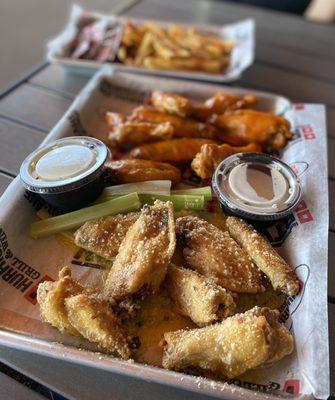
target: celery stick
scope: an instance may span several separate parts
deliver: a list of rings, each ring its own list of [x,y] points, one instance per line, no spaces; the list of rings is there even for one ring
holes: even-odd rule
[[[101,217],[110,215],[114,215],[118,213],[127,212],[137,210],[141,207],[141,204],[137,193],[134,193],[122,196],[106,202],[88,207],[65,214],[49,218],[35,222],[30,225],[30,235],[35,239],[51,235],[60,232],[72,229],[77,228],[87,221]]]
[[[152,181],[147,181],[132,183],[111,186],[104,189],[102,196],[106,196],[123,195],[131,193],[146,194],[170,195],[171,184],[171,180],[150,180]]]
[[[201,195],[205,197],[205,200],[211,200],[212,198],[212,193],[211,188],[210,186],[206,186],[207,187],[192,188],[172,190],[171,193],[173,195]]]
[[[186,209],[200,210],[204,209],[205,201],[204,196],[198,195],[172,195],[168,196],[164,195],[157,195],[139,194],[140,201],[144,204],[153,204],[156,199],[164,201],[170,201],[173,203],[175,211],[179,210]]]

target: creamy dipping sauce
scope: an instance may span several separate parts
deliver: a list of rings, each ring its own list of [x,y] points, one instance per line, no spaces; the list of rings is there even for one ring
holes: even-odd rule
[[[276,169],[270,165],[254,164],[244,163],[233,168],[229,175],[229,183],[231,191],[239,198],[252,205],[256,205],[273,204],[282,200],[288,193],[288,183],[284,176]]]
[[[70,145],[56,148],[43,155],[37,162],[35,168],[35,172],[40,179],[47,181],[57,181],[70,178],[81,174],[88,170],[95,162],[96,158],[94,152],[87,147],[80,145]]]
[[[213,176],[212,183],[213,189],[225,210],[229,212],[246,218],[265,221],[279,219],[289,214],[296,206],[301,196],[301,190],[299,182],[296,175],[290,167],[279,159],[263,153],[241,153],[230,156],[221,162]]]

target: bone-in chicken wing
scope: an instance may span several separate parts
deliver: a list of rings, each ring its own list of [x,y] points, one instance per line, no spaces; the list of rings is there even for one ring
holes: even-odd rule
[[[234,314],[235,308],[234,300],[231,294],[211,280],[200,274],[192,270],[170,265],[165,283],[171,298],[175,303],[178,309],[181,314],[189,317],[195,323],[200,326],[206,325],[226,317],[230,315]]]
[[[110,271],[106,281],[104,291],[106,296],[119,300],[129,297],[142,289],[147,293],[155,293],[159,288],[161,283],[164,279],[167,271],[167,267],[174,253],[176,241],[175,236],[175,228],[172,202],[157,202],[152,206],[144,206],[140,216],[128,231],[120,247],[119,252]]]
[[[248,370],[263,366],[278,360],[289,354],[293,351],[293,339],[288,330],[277,322],[279,312],[267,309],[255,308],[243,314],[237,314],[224,320],[223,322],[202,328],[165,333],[164,337],[166,342],[163,359],[163,366],[168,369],[181,370],[188,368],[196,368],[221,374],[224,378],[231,379],[242,374]]]
[[[233,145],[239,146],[254,142],[259,144],[265,149],[282,149],[286,144],[287,140],[291,138],[292,134],[290,130],[290,125],[289,121],[282,117],[268,113],[252,110],[239,110],[229,114],[222,114],[218,116],[212,121],[219,130],[219,138],[223,141]]]
[[[40,306],[40,310],[42,318],[63,333],[67,333],[75,335],[79,335],[78,331],[73,327],[68,318],[67,312],[65,308],[65,299],[68,297],[79,294],[83,291],[83,287],[71,278],[70,268],[65,267],[60,271],[58,280],[54,282],[46,281],[39,285],[37,291],[37,301]]]
[[[260,272],[246,252],[230,237],[228,233],[221,230],[208,222],[197,217],[187,216],[176,219],[176,231],[178,240],[181,240],[184,247],[183,254],[185,259],[190,266],[201,274],[213,279],[216,283],[225,288],[234,292],[249,293],[255,293],[263,291],[262,280]]]
[[[90,341],[98,344],[103,348],[127,360],[130,355],[130,349],[126,333],[120,324],[117,318],[113,312],[107,301],[104,300],[93,294],[82,293],[65,299],[65,306],[69,320],[72,325],[82,336]]]
[[[161,123],[170,122],[174,128],[173,137],[178,138],[204,138],[213,139],[217,136],[217,132],[216,128],[212,125],[205,123],[200,122],[192,119],[181,118],[180,116],[172,115],[157,110],[149,107],[140,106],[134,110],[131,116],[130,115],[130,120],[135,121],[145,121],[158,124]]]
[[[202,139],[199,138],[195,139],[175,139],[142,145],[134,148],[128,153],[131,158],[147,159],[166,162],[179,163],[187,162],[191,161],[200,150],[203,145],[209,143],[215,143],[214,141],[207,139]]]
[[[299,282],[292,269],[263,237],[247,223],[241,219],[234,217],[227,217],[226,224],[230,234],[245,250],[253,260],[261,271],[268,277],[275,290],[279,290],[289,295],[296,295],[299,291]]]
[[[127,121],[127,122],[115,125],[109,133],[108,139],[110,145],[121,145],[130,144],[130,145],[153,141],[171,139],[173,136],[174,129],[172,124],[169,122],[154,124],[149,122],[145,122]]]
[[[107,164],[107,167],[112,181],[116,183],[124,183],[141,182],[149,180],[171,180],[175,184],[179,182],[181,177],[180,170],[177,168],[169,164],[151,160],[133,159],[124,159],[122,160],[112,161]]]
[[[130,227],[135,223],[139,216],[139,213],[135,213],[120,214],[113,216],[109,216],[89,221],[80,227],[75,233],[75,242],[77,245],[102,257],[109,260],[114,258],[117,254],[122,241]]]
[[[196,154],[196,155],[191,164],[192,169],[203,179],[211,177],[221,161],[233,154],[244,152],[262,152],[262,147],[254,142],[249,144],[241,147],[235,146],[231,146],[227,144],[218,145],[214,144],[206,144],[202,146],[200,152]]]
[[[186,117],[190,115],[192,110],[192,105],[191,101],[184,97],[177,94],[170,93],[159,91],[155,91],[151,93],[150,102],[158,111],[165,112],[169,114],[174,115],[181,117]]]
[[[185,118],[188,117],[196,120],[205,121],[214,114],[222,114],[228,111],[244,108],[249,108],[257,104],[258,99],[255,95],[248,94],[241,96],[236,95],[223,92],[218,92],[204,103],[195,103],[180,95],[176,94],[158,91],[154,91],[151,96],[150,101],[153,106],[159,111]]]
[[[114,112],[107,112],[105,115],[105,119],[109,126],[112,128],[115,126],[123,123],[126,122],[126,116],[125,116],[122,114]]]
[[[196,119],[202,120],[204,121],[209,119],[213,115],[223,114],[227,112],[227,111],[231,111],[246,108],[251,108],[257,104],[258,100],[256,96],[251,94],[241,95],[241,96],[228,93],[224,92],[217,92],[214,96],[208,99],[204,104],[194,105],[192,112],[192,116]]]

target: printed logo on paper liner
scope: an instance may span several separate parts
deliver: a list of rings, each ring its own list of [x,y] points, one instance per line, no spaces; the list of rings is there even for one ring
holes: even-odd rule
[[[32,304],[36,305],[36,297],[38,284],[46,280],[52,280],[52,278],[47,275],[41,278],[40,272],[38,271],[15,256],[10,249],[6,233],[1,227],[0,230],[0,274],[1,280],[18,291],[22,293],[24,298]]]

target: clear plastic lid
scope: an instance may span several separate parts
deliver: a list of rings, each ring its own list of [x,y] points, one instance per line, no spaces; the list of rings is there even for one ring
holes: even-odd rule
[[[91,137],[78,136],[61,139],[39,148],[30,154],[23,162],[20,169],[20,178],[27,189],[33,192],[40,193],[58,193],[78,188],[93,180],[103,172],[104,168],[104,164],[109,154],[109,151],[105,144],[99,140]]]
[[[214,173],[212,180],[213,189],[222,205],[232,213],[248,219],[268,221],[280,219],[292,212],[297,205],[301,197],[301,189],[299,181],[293,170],[286,164],[280,160],[272,156],[261,153],[240,153],[231,156],[222,161]]]

